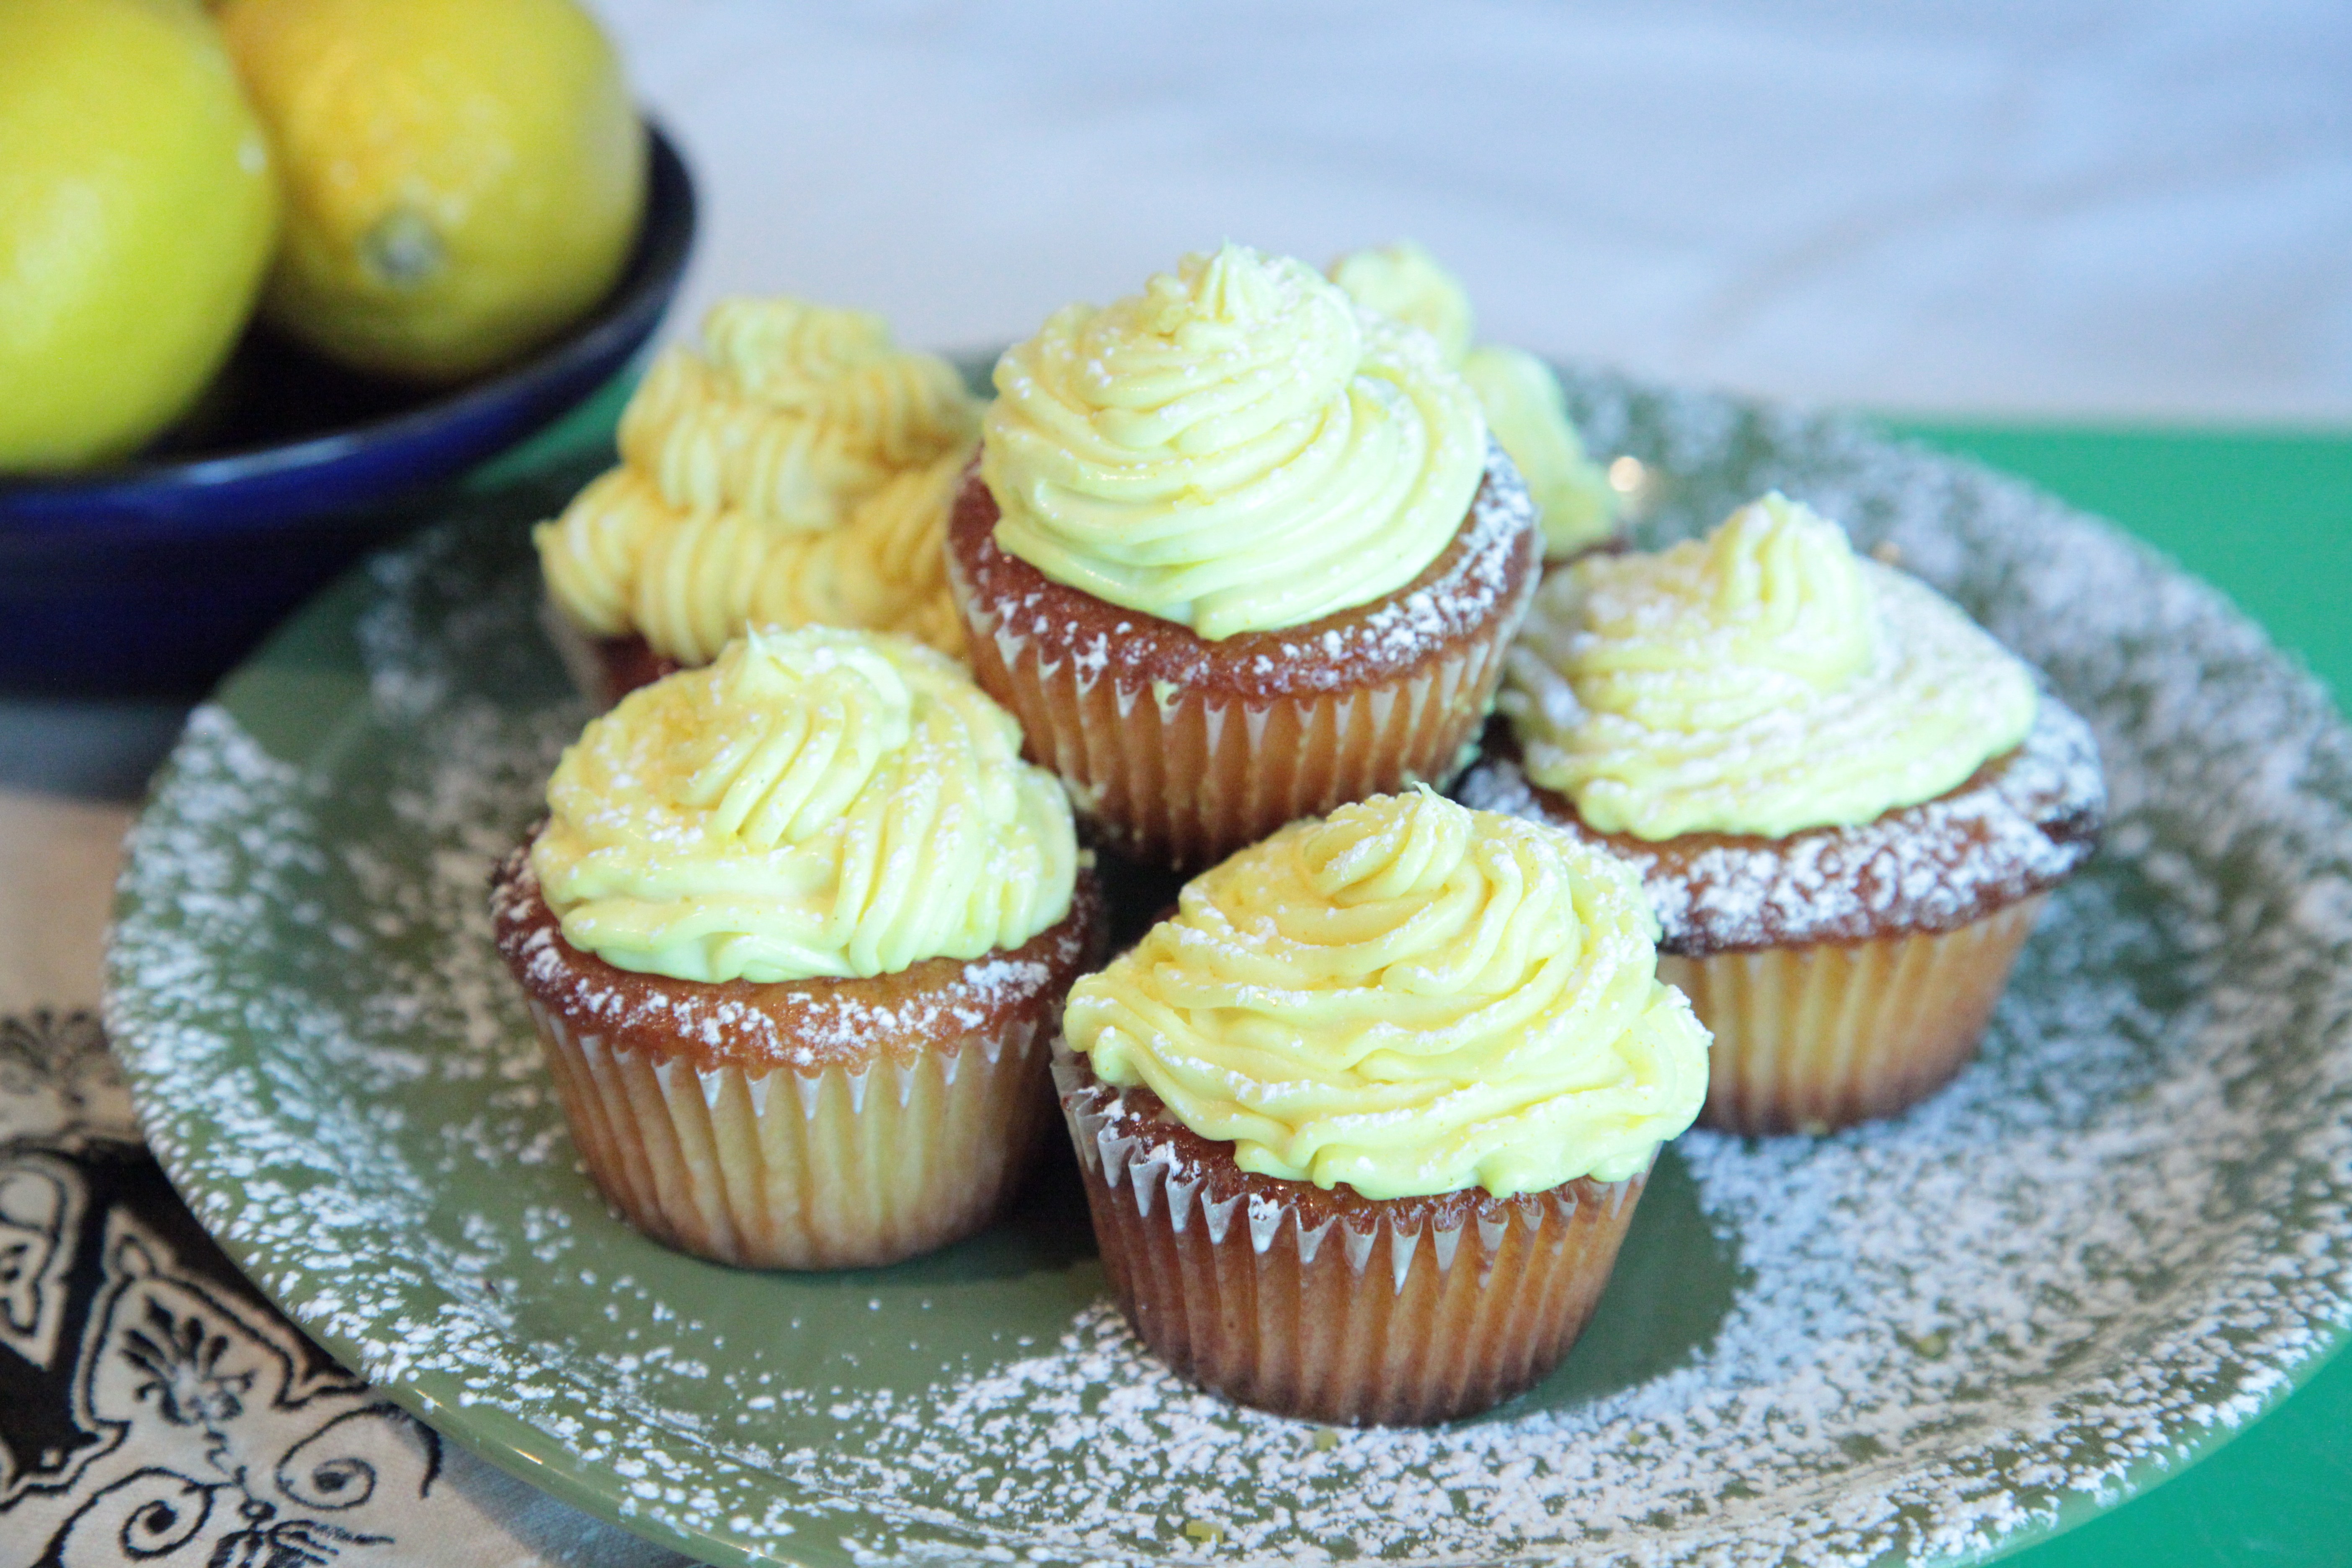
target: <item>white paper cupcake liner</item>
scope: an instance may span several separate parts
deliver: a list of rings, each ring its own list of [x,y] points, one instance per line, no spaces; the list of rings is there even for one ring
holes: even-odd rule
[[[1932,1094],[1958,1073],[1972,1055],[2046,895],[2033,895],[1950,932],[1898,934],[1864,942],[1729,951],[1698,958],[1661,954],[1658,977],[1685,992],[1698,1017],[1713,1032],[1708,1099],[1700,1119],[1706,1126],[1748,1134],[1824,1131],[1899,1112]]]
[[[1181,1373],[1234,1399],[1289,1415],[1345,1425],[1421,1425],[1472,1414],[1534,1384],[1565,1355],[1598,1302],[1645,1177],[1608,1184],[1584,1180],[1506,1200],[1476,1193],[1375,1203],[1240,1171],[1217,1144],[1206,1161],[1185,1153],[1065,1052],[1054,1063],[1064,1110],[1079,1158],[1105,1268],[1120,1305],[1141,1339]]]
[[[753,1074],[739,1065],[698,1069],[683,1060],[610,1048],[600,1036],[577,1032],[535,1000],[530,1008],[579,1151],[594,1183],[633,1225],[678,1248],[746,1268],[824,1268],[887,1263],[943,1245],[985,1226],[1022,1172],[1045,1115],[1044,1041],[1051,1027],[1034,1023],[972,1036],[906,1058],[881,1058],[806,1072],[782,1066]]]
[[[1254,699],[1129,684],[1050,648],[966,600],[971,654],[980,683],[1016,712],[1036,760],[1063,776],[1079,810],[1123,853],[1139,860],[1202,868],[1293,821],[1420,781],[1442,785],[1452,778],[1483,721],[1501,669],[1506,623],[1392,679],[1342,691],[1298,691]]]

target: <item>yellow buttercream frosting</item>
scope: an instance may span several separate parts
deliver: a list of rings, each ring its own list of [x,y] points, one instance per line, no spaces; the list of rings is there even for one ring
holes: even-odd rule
[[[1776,492],[1738,510],[1704,541],[1686,541],[1657,554],[1590,555],[1548,579],[1511,654],[1500,705],[1514,722],[1528,777],[1568,796],[1591,828],[1656,840],[1697,831],[1780,837],[1820,826],[1853,826],[1945,793],[2026,737],[2038,701],[2032,672],[1947,600],[1908,575],[1854,554],[1842,529]]]
[[[633,396],[620,424],[618,441],[623,460],[652,478],[666,501],[681,510],[740,509],[782,530],[835,527],[848,506],[904,468],[920,466],[970,442],[976,431],[976,407],[954,368],[935,356],[898,349],[883,319],[866,312],[826,308],[794,300],[735,298],[715,305],[703,321],[704,354],[678,345],[660,357]]]
[[[1519,350],[1491,344],[1473,346],[1475,315],[1466,293],[1457,279],[1418,245],[1403,242],[1344,255],[1329,269],[1334,281],[1360,303],[1431,334],[1446,363],[1459,371],[1475,390],[1495,439],[1517,466],[1537,507],[1549,560],[1564,559],[1607,537],[1614,527],[1620,499],[1601,467],[1589,458],[1571,420],[1556,375],[1541,361]]]
[[[879,317],[785,300],[734,300],[715,306],[704,322],[702,351],[677,345],[662,354],[631,399],[619,426],[622,465],[589,485],[559,519],[534,531],[551,597],[572,623],[600,637],[640,634],[656,651],[683,664],[705,663],[748,625],[830,625],[910,632],[954,654],[962,647],[941,561],[950,490],[978,434],[978,405],[945,361],[897,349]]]
[[[1021,945],[1069,913],[1078,855],[1067,798],[1050,774],[1020,760],[1020,730],[951,660],[905,637],[811,626],[737,639],[709,667],[680,672],[628,695],[567,749],[548,786],[549,818],[530,861],[567,942],[623,969],[688,980],[773,982],[889,973],[932,957],[968,959]]]
[[[904,632],[960,658],[964,637],[947,586],[944,529],[952,492],[968,459],[960,449],[925,468],[903,469],[856,503],[836,526],[780,534],[739,510],[691,513],[653,531],[638,560],[629,605],[629,623],[657,649],[685,665],[706,663],[746,626],[789,627],[817,625]]]
[[[1560,561],[1608,538],[1614,530],[1621,500],[1601,467],[1589,458],[1572,423],[1556,374],[1538,359],[1520,350],[1488,344],[1471,349],[1458,367],[1479,396],[1496,438],[1518,467],[1538,510],[1548,560]]]
[[[1655,979],[1655,923],[1636,875],[1620,860],[1538,824],[1465,808],[1422,790],[1345,806],[1325,820],[1297,823],[1186,886],[1176,915],[1071,993],[1064,1019],[1066,1039],[1108,1083],[1149,1086],[1194,1132],[1231,1143],[1242,1169],[1328,1187],[1342,1182],[1376,1200],[1481,1187],[1497,1195],[1548,1189],[1580,1176],[1620,1181],[1643,1171],[1659,1145],[1689,1126],[1705,1099],[1709,1038],[1681,994]]]
[[[1446,363],[1458,366],[1471,348],[1475,319],[1468,295],[1458,280],[1424,248],[1408,240],[1352,252],[1339,258],[1328,269],[1330,279],[1361,305],[1430,334]]]
[[[1229,244],[1213,255],[1194,255],[1110,307],[1068,306],[1000,360],[982,445],[982,472],[1001,511],[996,543],[1053,579],[1121,606],[1187,626],[1208,640],[1294,626],[1372,601],[1412,580],[1459,531],[1486,465],[1486,429],[1475,395],[1438,358],[1425,337],[1365,310],[1304,264]]]
[[[579,492],[557,521],[539,524],[532,532],[548,595],[570,622],[593,636],[617,638],[634,630],[632,605],[641,562],[653,541],[674,525],[671,512],[646,477],[625,465],[609,469]]]

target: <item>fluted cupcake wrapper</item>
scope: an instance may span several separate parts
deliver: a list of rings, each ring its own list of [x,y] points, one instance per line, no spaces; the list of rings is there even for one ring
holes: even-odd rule
[[[805,1071],[781,1066],[754,1074],[737,1065],[698,1069],[686,1060],[611,1049],[599,1036],[576,1031],[534,1000],[530,1009],[576,1143],[596,1184],[635,1226],[680,1249],[747,1268],[826,1268],[888,1263],[949,1243],[986,1225],[1021,1173],[1045,1117],[1044,1043],[1052,1027],[1033,1023],[948,1043],[919,1055]]]
[[[1101,1255],[1117,1300],[1141,1340],[1181,1373],[1226,1396],[1286,1415],[1341,1425],[1422,1425],[1471,1415],[1534,1384],[1561,1360],[1589,1320],[1609,1276],[1646,1175],[1608,1184],[1586,1179],[1508,1200],[1478,1194],[1432,1219],[1421,1199],[1362,1205],[1359,1211],[1311,1218],[1299,1201],[1316,1189],[1243,1173],[1223,1155],[1222,1170],[1200,1166],[1164,1142],[1129,1132],[1115,1089],[1088,1081],[1057,1051],[1055,1076],[1080,1163]]]
[[[1972,1055],[2046,895],[2034,895],[1948,932],[1896,934],[1868,941],[1718,952],[1701,958],[1661,954],[1659,978],[1682,989],[1714,1036],[1703,1126],[1748,1134],[1825,1131],[1896,1113],[1928,1097],[1956,1075]]]
[[[1033,639],[965,599],[970,656],[981,686],[1015,712],[1036,760],[1063,777],[1078,809],[1118,851],[1138,860],[1201,868],[1297,819],[1419,782],[1442,784],[1453,778],[1489,709],[1512,616],[1498,616],[1476,635],[1393,678],[1337,691],[1305,690],[1255,698],[1123,682],[1071,657],[1051,657]]]

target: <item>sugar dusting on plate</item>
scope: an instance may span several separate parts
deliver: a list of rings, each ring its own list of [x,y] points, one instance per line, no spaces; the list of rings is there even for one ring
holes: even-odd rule
[[[1087,1293],[921,1377],[884,1374],[852,1318],[908,1330],[913,1360],[984,1332],[929,1315],[939,1283],[888,1275],[821,1297],[745,1275],[740,1288],[793,1317],[772,1343],[664,1297],[666,1255],[647,1266],[582,1188],[528,1028],[489,945],[484,883],[580,719],[536,639],[528,562],[484,524],[444,529],[383,562],[360,634],[369,692],[299,764],[272,754],[228,706],[201,709],[132,846],[109,1015],[162,1158],[201,1216],[304,1326],[373,1377],[499,1447],[530,1431],[541,1458],[631,1524],[715,1556],[877,1563],[937,1560],[1813,1564],[1975,1554],[2115,1490],[2275,1398],[2352,1315],[2352,746],[2322,697],[2212,595],[2116,536],[2014,484],[1823,421],[1571,376],[1588,447],[1632,453],[1670,479],[1654,531],[1690,533],[1772,486],[1883,542],[2040,667],[2097,731],[2111,789],[2109,847],[2046,912],[1978,1065],[1909,1117],[1817,1141],[1687,1136],[1677,1145],[1708,1225],[1738,1262],[1722,1321],[1679,1362],[1620,1386],[1429,1432],[1329,1432],[1241,1410],[1174,1380]],[[829,1333],[839,1353],[796,1363],[792,1346]]]

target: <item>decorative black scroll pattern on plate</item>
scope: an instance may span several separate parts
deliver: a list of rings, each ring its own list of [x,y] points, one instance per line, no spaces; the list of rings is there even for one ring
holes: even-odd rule
[[[123,1563],[235,1568],[344,1568],[395,1545],[404,1514],[430,1493],[442,1465],[438,1436],[341,1370],[254,1293],[189,1214],[142,1146],[98,1022],[88,1013],[0,1016],[0,1568],[111,1568]]]

